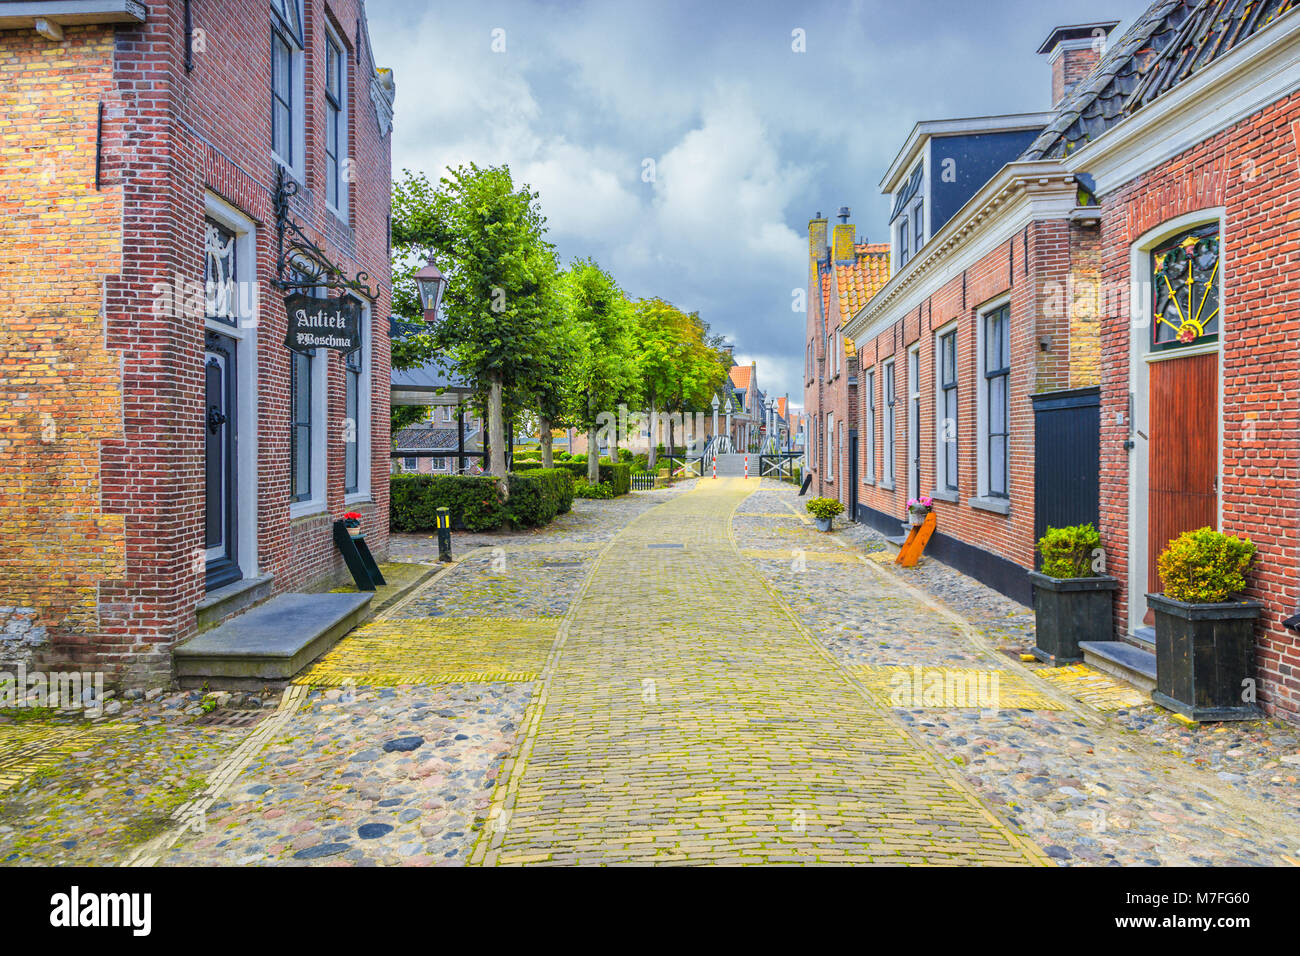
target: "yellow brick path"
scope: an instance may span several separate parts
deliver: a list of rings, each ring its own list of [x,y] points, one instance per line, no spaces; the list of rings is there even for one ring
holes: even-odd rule
[[[1043,863],[1043,853],[996,818],[954,772],[873,701],[865,687],[800,626],[786,604],[748,567],[731,538],[730,515],[759,482],[731,479],[708,482],[636,518],[599,557],[584,590],[563,622],[525,720],[523,739],[504,771],[471,861],[489,864],[536,863],[704,862]]]

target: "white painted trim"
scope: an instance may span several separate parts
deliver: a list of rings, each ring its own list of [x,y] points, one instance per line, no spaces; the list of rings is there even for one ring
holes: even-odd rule
[[[893,490],[896,482],[896,445],[898,417],[897,412],[897,371],[895,358],[892,356],[881,363],[882,373],[882,409],[885,425],[882,429],[883,439],[883,468],[882,482],[888,483],[889,490]],[[892,422],[890,418],[891,394],[894,399]],[[888,393],[884,391],[885,382],[893,386]]]
[[[305,149],[307,103],[305,93],[306,80],[305,51],[290,31],[284,29],[277,15],[268,9],[267,15],[268,43],[274,42],[274,32],[280,32],[285,36],[291,48],[291,64],[294,84],[292,128],[293,144],[293,157],[281,157],[272,147],[269,151],[273,160],[285,169],[298,183],[305,183],[306,158]],[[304,8],[300,0],[291,0],[298,4],[298,16],[305,37],[307,33]],[[268,87],[267,94],[269,99],[270,91]]]
[[[350,101],[349,70],[353,58],[347,45],[334,28],[327,17],[322,17],[327,37],[333,40],[340,52],[340,87],[341,123],[339,154],[336,158],[338,163],[339,189],[340,202],[335,206],[326,201],[326,209],[344,223],[348,223],[350,194],[349,169],[350,160],[348,154],[351,118]],[[329,105],[322,87],[322,100],[328,112]],[[322,157],[324,157],[324,142],[322,138]],[[323,192],[328,196],[328,184]],[[327,63],[327,55],[323,57]]]
[[[245,579],[259,576],[258,551],[259,472],[260,438],[258,358],[258,335],[260,308],[256,226],[252,220],[229,203],[210,193],[204,193],[204,214],[236,234],[236,256],[244,275],[236,300],[238,323],[234,328],[219,322],[205,321],[205,328],[227,335],[236,340],[236,452],[238,563]]]
[[[358,391],[357,406],[358,420],[355,428],[358,480],[356,492],[345,493],[345,504],[361,503],[371,500],[372,486],[372,448],[374,443],[372,390],[373,342],[374,330],[371,324],[371,305],[366,299],[360,297],[362,327],[363,331],[361,368],[357,387]],[[342,366],[346,369],[346,362],[340,362]],[[346,484],[346,467],[343,478]]]
[[[921,456],[921,400],[920,347],[919,343],[908,348],[907,353],[907,466],[907,490],[909,499],[919,498],[921,494],[919,467],[919,460]]]
[[[989,416],[987,396],[985,330],[987,316],[1004,306],[1010,307],[1012,296],[1007,293],[976,306],[976,360],[974,364],[974,383],[976,398],[976,430],[975,435],[977,456],[976,489],[975,499],[983,500],[991,498],[989,488],[988,438]],[[1011,440],[1009,412],[1008,408],[1008,446]],[[1008,334],[1011,334],[1011,315],[1008,319]],[[1008,386],[1008,407],[1010,404],[1010,380]],[[1010,475],[1008,475],[1008,494],[1011,489]]]
[[[1216,221],[1220,228],[1220,256],[1219,289],[1221,309],[1218,341],[1212,347],[1161,351],[1159,361],[1199,354],[1218,353],[1218,462],[1216,482],[1216,525],[1222,527],[1223,452],[1223,371],[1222,346],[1228,332],[1228,310],[1222,306],[1228,301],[1229,283],[1226,249],[1226,208],[1211,207],[1171,219],[1149,230],[1130,245],[1130,307],[1129,392],[1131,399],[1130,439],[1134,446],[1128,450],[1128,627],[1130,634],[1142,627],[1147,608],[1146,590],[1150,559],[1147,542],[1149,498],[1149,371],[1151,308],[1150,284],[1147,280],[1150,249],[1187,228]]]
[[[860,349],[948,282],[1035,221],[1067,219],[1077,200],[1074,179],[1057,160],[1008,163],[964,205],[902,270],[894,273],[889,282],[855,315],[843,327]]]
[[[862,378],[864,385],[863,408],[866,427],[865,434],[866,467],[864,470],[863,483],[875,483],[875,471],[877,420],[878,407],[874,402],[876,395],[876,387],[877,367],[873,366],[863,373]]]
[[[958,486],[957,490],[949,489],[940,481],[946,477],[946,455],[943,424],[944,416],[943,391],[941,385],[942,359],[941,344],[944,337],[959,330],[960,320],[956,319],[935,330],[932,343],[933,359],[933,370],[934,434],[935,476],[933,492],[947,495],[960,494],[960,466],[958,470]],[[954,437],[960,459],[960,409],[961,387],[960,383],[961,369],[959,361],[954,371],[957,383],[958,409],[957,433]]]
[[[1293,12],[1283,15],[1209,65],[1063,160],[1070,170],[1090,172],[1102,197],[1129,181],[1300,88],[1300,14]]]

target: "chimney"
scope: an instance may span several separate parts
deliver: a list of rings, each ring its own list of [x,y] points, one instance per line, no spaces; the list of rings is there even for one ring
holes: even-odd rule
[[[809,220],[808,230],[809,240],[809,259],[810,265],[819,261],[825,254],[827,246],[827,231],[828,223],[819,210],[814,218]]]
[[[1105,21],[1101,22],[1056,27],[1038,49],[1039,54],[1048,56],[1052,71],[1052,108],[1056,109],[1080,81],[1086,78],[1098,64],[1108,48],[1108,37],[1120,21]]]
[[[840,222],[833,227],[832,234],[832,258],[838,264],[852,264],[855,258],[854,248],[855,228],[849,221],[851,213],[849,207],[845,206],[839,208],[838,215]]]

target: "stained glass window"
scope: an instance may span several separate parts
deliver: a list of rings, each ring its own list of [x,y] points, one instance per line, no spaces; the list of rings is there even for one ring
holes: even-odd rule
[[[1151,253],[1153,309],[1152,316],[1152,349],[1166,349],[1216,341],[1219,330],[1220,309],[1219,292],[1219,225],[1215,223],[1189,229],[1156,247]]]

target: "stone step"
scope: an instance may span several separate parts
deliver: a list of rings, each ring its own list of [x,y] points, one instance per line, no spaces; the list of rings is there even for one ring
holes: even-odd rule
[[[1156,687],[1156,655],[1124,641],[1085,641],[1079,643],[1086,664],[1106,673],[1119,678],[1148,693]]]
[[[1140,649],[1155,653],[1155,629],[1151,626],[1145,626],[1138,629],[1131,634],[1124,639]]]
[[[288,680],[368,617],[372,593],[284,593],[201,633],[175,648],[174,659],[177,677],[182,687],[199,686],[206,682],[211,688],[242,689],[269,681]]]
[[[235,615],[243,612],[271,597],[274,575],[267,574],[259,577],[242,579],[218,589],[208,592],[196,607],[197,626],[200,633]]]

